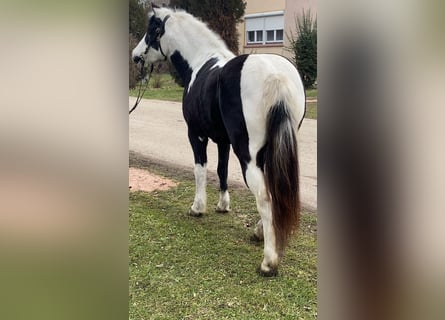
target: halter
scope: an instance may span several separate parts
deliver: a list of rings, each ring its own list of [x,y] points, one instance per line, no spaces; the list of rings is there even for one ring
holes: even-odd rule
[[[129,112],[130,115],[136,108],[142,99],[143,96],[148,86],[150,80],[154,65],[152,63],[151,67],[146,84],[144,89],[142,91],[142,85],[139,86],[139,89],[137,97],[135,104]],[[161,46],[160,40],[162,36],[165,32],[165,25],[166,21],[170,18],[170,15],[166,15],[163,20],[161,27],[156,30],[157,36],[156,41],[159,47],[161,53],[164,57],[164,61],[166,61],[167,57],[164,53]],[[146,60],[142,59],[140,74],[140,82],[143,78],[145,61]],[[150,47],[150,45],[147,45],[147,47],[144,53],[145,54],[147,54]]]
[[[162,28],[159,33],[157,39],[157,43],[158,43],[161,54],[164,56],[164,61],[167,60],[167,56],[164,53],[161,46],[160,40],[161,36],[165,33],[165,25],[166,21],[170,18],[170,15],[166,15],[168,16],[165,16],[162,22]]]
[[[158,44],[160,51],[164,58],[164,61],[167,60],[167,56],[164,53],[161,46],[161,42],[160,41],[165,32],[165,25],[166,21],[170,18],[170,15],[168,15],[164,17],[161,27],[157,28],[156,31],[157,35],[156,39],[156,43]],[[145,54],[147,54],[149,49],[150,49],[150,45],[148,44],[147,43],[147,47],[144,53]]]

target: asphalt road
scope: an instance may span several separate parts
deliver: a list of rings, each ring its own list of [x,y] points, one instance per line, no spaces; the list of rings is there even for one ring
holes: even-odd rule
[[[155,161],[176,167],[194,167],[193,154],[188,141],[186,125],[182,115],[182,108],[181,103],[164,101],[143,99],[138,107],[129,117],[129,149]],[[299,150],[302,206],[308,210],[313,211],[317,210],[317,120],[305,119],[299,131]],[[241,169],[238,160],[232,151],[229,162],[229,176],[228,180],[230,192],[230,185],[244,185]],[[208,150],[208,171],[216,175],[217,159],[217,145],[209,141]],[[130,106],[134,105],[135,97],[129,97]]]

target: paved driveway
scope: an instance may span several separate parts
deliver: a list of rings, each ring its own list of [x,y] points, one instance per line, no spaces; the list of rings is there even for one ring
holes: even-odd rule
[[[129,132],[129,149],[153,160],[177,167],[184,166],[192,168],[194,163],[192,151],[188,141],[186,125],[182,115],[182,103],[143,99],[137,109],[130,115]],[[299,133],[299,149],[301,184],[301,194],[303,207],[311,211],[316,210],[317,206],[317,120],[305,119]],[[236,184],[244,185],[241,169],[236,156],[231,152],[229,164],[229,176],[228,180],[229,186]],[[209,141],[208,150],[208,170],[216,175],[217,159],[217,145]],[[135,97],[129,97],[130,106],[134,105]]]

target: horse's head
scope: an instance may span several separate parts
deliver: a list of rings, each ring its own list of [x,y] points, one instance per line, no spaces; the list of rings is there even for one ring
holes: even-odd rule
[[[133,49],[132,54],[133,61],[136,63],[141,63],[145,65],[149,65],[157,61],[164,60],[167,58],[162,48],[161,43],[161,39],[165,32],[165,24],[170,16],[166,15],[162,17],[156,14],[156,9],[157,7],[153,5],[152,12],[149,14],[147,31],[143,38],[140,41],[137,46]]]

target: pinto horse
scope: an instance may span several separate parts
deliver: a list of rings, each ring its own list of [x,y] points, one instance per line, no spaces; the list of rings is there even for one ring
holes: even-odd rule
[[[218,173],[220,185],[220,193],[216,211],[227,212],[231,209],[227,183],[229,151],[231,145],[240,163],[245,183],[254,195],[261,218],[256,226],[254,237],[260,240],[264,239],[264,258],[258,270],[264,276],[277,275],[279,260],[289,237],[298,226],[300,209],[297,134],[305,113],[305,93],[301,79],[294,65],[280,55],[266,54],[255,54],[235,56],[227,47],[223,41],[202,22],[186,12],[167,8],[154,7],[149,15],[147,32],[132,52],[133,61],[148,66],[159,60],[167,60],[173,64],[184,82],[183,105],[183,114],[188,127],[188,137],[194,154],[195,166],[194,171],[196,186],[194,202],[190,210],[190,215],[199,216],[206,211],[206,173],[207,157],[206,150],[209,138],[218,145]]]

